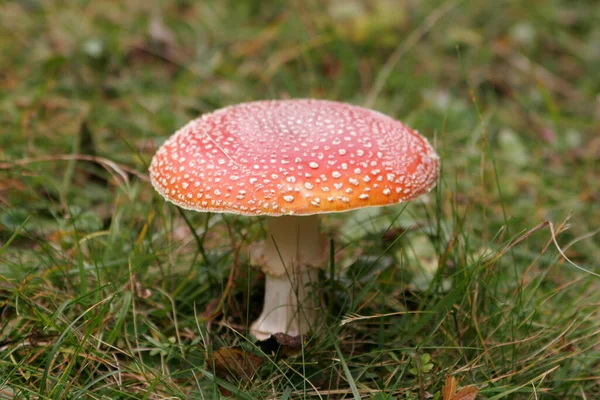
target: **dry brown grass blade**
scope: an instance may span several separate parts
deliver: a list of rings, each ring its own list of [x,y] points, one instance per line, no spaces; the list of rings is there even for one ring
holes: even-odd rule
[[[492,47],[495,52],[506,60],[509,65],[524,74],[531,74],[534,79],[549,89],[566,97],[572,99],[577,98],[581,98],[581,96],[571,83],[560,77],[554,74],[547,69],[531,60],[522,54],[512,50],[508,51],[505,46],[498,44]]]
[[[108,171],[118,182],[128,186],[129,184],[129,174],[133,175],[143,181],[148,182],[149,180],[147,175],[127,166],[125,166],[103,157],[94,156],[82,154],[62,154],[64,155],[46,156],[20,159],[7,162],[0,163],[0,169],[9,169],[15,166],[25,166],[33,163],[59,161],[86,161],[96,163],[100,165]],[[119,179],[116,178],[117,175]]]
[[[395,312],[383,314],[377,314],[366,316],[355,314],[348,314],[340,321],[340,325],[342,326],[355,321],[382,318],[392,316],[410,314],[419,314],[436,313],[432,311],[398,311],[400,312]]]

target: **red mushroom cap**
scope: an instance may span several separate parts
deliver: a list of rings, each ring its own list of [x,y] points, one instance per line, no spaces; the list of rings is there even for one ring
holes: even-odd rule
[[[262,101],[239,104],[218,110],[190,122],[168,139],[155,155],[150,166],[150,175],[153,186],[163,197],[181,207],[198,211],[223,212],[250,215],[306,215],[344,211],[369,206],[381,206],[409,200],[427,192],[434,186],[438,176],[439,158],[426,139],[400,122],[373,110],[338,102],[301,99],[297,100]]]

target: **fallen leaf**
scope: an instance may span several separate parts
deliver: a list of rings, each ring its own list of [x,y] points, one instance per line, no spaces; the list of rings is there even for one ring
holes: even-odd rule
[[[473,386],[469,386],[463,388],[456,393],[452,399],[453,400],[475,400],[478,393],[478,391],[477,387]]]
[[[274,354],[278,356],[287,357],[296,355],[301,352],[303,346],[310,337],[306,335],[291,336],[283,333],[275,333],[267,339],[257,343],[263,352],[267,354]]]
[[[442,388],[442,399],[445,400],[452,400],[453,397],[456,392],[456,390],[458,387],[458,381],[452,376],[448,375],[446,378],[444,386]]]
[[[241,349],[229,347],[224,347],[212,353],[212,361],[216,376],[220,378],[231,382],[238,386],[242,387],[251,382],[258,370],[265,361],[259,356],[245,351]],[[221,394],[227,396],[231,394],[226,389],[219,387]]]
[[[220,299],[218,298],[213,298],[207,305],[203,311],[200,314],[201,317],[206,320],[211,320],[215,318],[220,314],[220,310],[218,310],[218,307]]]
[[[458,382],[456,378],[452,376],[447,376],[444,386],[442,388],[442,400],[475,400],[478,393],[478,389],[474,386],[470,386],[464,387],[457,392]]]

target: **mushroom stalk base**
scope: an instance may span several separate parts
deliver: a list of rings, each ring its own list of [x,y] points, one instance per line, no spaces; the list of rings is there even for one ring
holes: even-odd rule
[[[251,263],[264,271],[266,276],[264,306],[261,315],[250,327],[251,333],[260,340],[266,339],[273,334],[281,332],[293,336],[307,333],[315,324],[318,299],[313,290],[318,278],[318,268],[324,262],[325,239],[319,234],[318,216],[286,216],[268,218],[268,238],[264,243],[252,246],[251,255]]]
[[[278,277],[266,274],[264,306],[261,315],[251,326],[250,331],[258,340],[265,340],[275,333],[282,332],[292,336],[296,336],[308,332],[314,324],[316,317],[315,303],[312,285],[316,283],[318,276],[318,270],[313,268],[307,268],[291,279],[286,276]]]

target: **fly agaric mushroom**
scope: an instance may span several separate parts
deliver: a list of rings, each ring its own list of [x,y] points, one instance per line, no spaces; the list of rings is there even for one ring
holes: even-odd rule
[[[436,183],[439,167],[439,158],[426,139],[400,122],[373,110],[334,101],[301,99],[291,100],[250,102],[227,107],[193,120],[178,131],[156,152],[150,167],[150,175],[153,186],[165,199],[183,208],[198,211],[267,216],[267,241],[251,247],[251,263],[262,268],[266,276],[263,313],[251,326],[251,333],[260,340],[280,332],[293,336],[307,333],[316,322],[317,302],[312,286],[318,277],[318,268],[324,267],[325,243],[319,231],[318,214],[346,211],[364,207],[388,205],[409,200],[428,192]]]

